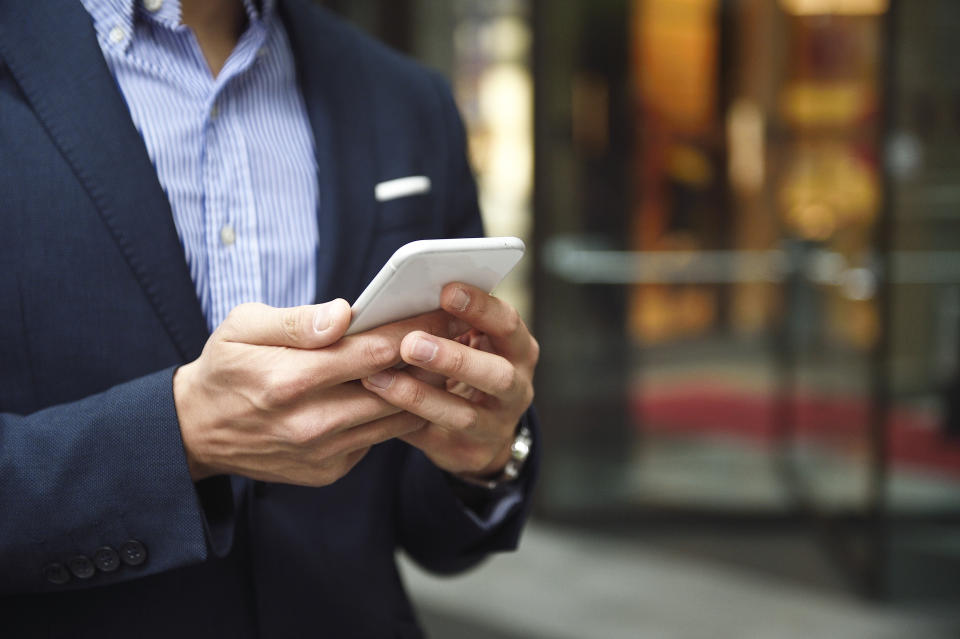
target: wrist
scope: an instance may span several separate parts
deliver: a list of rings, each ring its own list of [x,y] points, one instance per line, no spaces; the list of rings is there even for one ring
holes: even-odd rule
[[[517,427],[515,434],[506,447],[488,467],[479,472],[473,473],[460,473],[455,476],[465,482],[493,489],[501,485],[516,480],[519,476],[531,451],[533,443],[531,430],[521,422]],[[505,454],[506,459],[501,461]]]
[[[215,470],[201,460],[201,446],[198,430],[197,403],[192,391],[195,387],[191,380],[195,362],[180,367],[174,372],[172,384],[174,403],[181,434],[181,438],[191,479],[195,482],[215,474]]]
[[[495,457],[486,467],[474,472],[467,472],[457,473],[457,476],[468,479],[487,481],[494,479],[502,474],[507,464],[511,457],[511,447],[515,438],[511,437],[505,444],[500,451]]]

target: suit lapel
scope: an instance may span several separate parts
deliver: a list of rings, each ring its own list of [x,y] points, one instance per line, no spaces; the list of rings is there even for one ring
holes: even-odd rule
[[[123,99],[103,59],[90,18],[79,2],[36,2],[32,0],[0,1],[0,53],[36,114],[90,196],[184,360],[198,356],[208,333],[173,222],[171,211],[139,133],[135,129]]]
[[[373,237],[376,214],[374,189],[378,174],[373,102],[374,97],[361,90],[367,83],[357,81],[357,74],[364,74],[363,60],[345,59],[343,53],[354,49],[343,44],[341,29],[330,28],[330,16],[307,3],[295,0],[284,0],[279,7],[297,60],[300,83],[315,139],[320,198],[318,217],[320,237],[318,256],[317,299],[323,301],[342,296],[351,301],[361,291],[365,263]]]

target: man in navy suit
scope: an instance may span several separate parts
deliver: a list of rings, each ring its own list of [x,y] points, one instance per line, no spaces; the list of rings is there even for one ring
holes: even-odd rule
[[[394,564],[398,547],[432,571],[453,572],[472,566],[492,551],[514,549],[528,511],[539,447],[516,478],[501,478],[518,432],[538,438],[530,403],[538,346],[512,307],[469,286],[454,284],[444,290],[443,310],[344,338],[352,300],[396,247],[414,239],[482,234],[457,111],[443,82],[300,0],[280,1],[275,9],[296,64],[295,84],[312,138],[315,202],[316,247],[310,249],[315,302],[285,308],[242,303],[221,320],[206,290],[236,281],[210,278],[210,256],[196,262],[188,232],[190,191],[177,183],[166,160],[185,149],[163,145],[130,78],[109,58],[110,46],[128,47],[131,29],[141,27],[192,38],[215,82],[270,2],[170,0],[183,24],[145,24],[144,12],[160,12],[165,0],[91,2],[0,0],[0,609],[3,636],[420,636]],[[405,199],[377,201],[376,184],[409,175],[426,176],[432,189]],[[201,220],[214,214],[205,180],[201,183]],[[234,245],[233,227],[218,230],[221,245]],[[270,227],[261,220],[261,245],[268,244]],[[241,189],[255,203],[260,193]]]

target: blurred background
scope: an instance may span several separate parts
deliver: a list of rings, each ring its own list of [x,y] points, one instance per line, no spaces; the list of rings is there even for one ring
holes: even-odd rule
[[[326,0],[325,4],[396,48],[443,72],[450,80],[467,126],[488,234],[524,237],[529,257],[499,292],[520,308],[543,346],[536,387],[546,453],[535,518],[518,554],[494,559],[468,579],[439,581],[408,567],[405,575],[436,637],[960,637],[960,190],[960,75],[957,71],[960,1],[948,0]]]

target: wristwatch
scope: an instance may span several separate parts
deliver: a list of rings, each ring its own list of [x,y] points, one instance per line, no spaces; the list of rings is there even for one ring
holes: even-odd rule
[[[515,438],[510,447],[510,456],[501,474],[492,478],[481,479],[457,475],[457,479],[466,483],[483,487],[489,490],[494,490],[500,486],[515,480],[519,477],[532,448],[533,441],[531,430],[526,426],[521,424],[518,428]]]

